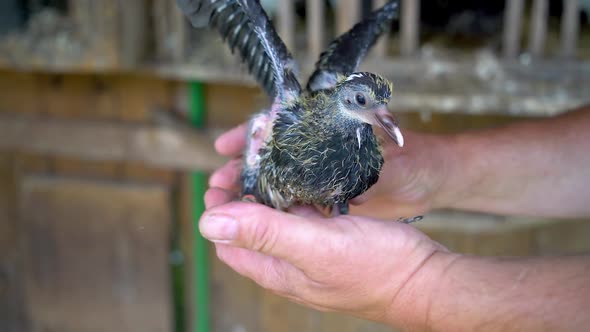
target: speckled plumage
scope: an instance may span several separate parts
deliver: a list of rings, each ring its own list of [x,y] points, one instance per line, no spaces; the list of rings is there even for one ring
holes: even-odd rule
[[[329,95],[321,94],[310,101],[311,105],[294,104],[288,111],[279,113],[274,125],[273,136],[261,153],[260,172],[255,195],[260,197],[263,203],[284,209],[293,204],[315,204],[323,206],[334,206],[345,207],[348,201],[364,192],[378,180],[383,160],[378,142],[371,125],[353,120],[344,119],[331,109]]]
[[[296,204],[313,204],[336,209],[342,213],[347,213],[349,200],[363,193],[378,180],[383,161],[379,139],[374,135],[372,125],[380,125],[397,144],[403,146],[403,138],[395,121],[387,112],[386,106],[392,94],[392,84],[376,74],[355,72],[362,59],[380,35],[384,33],[398,15],[398,0],[390,2],[331,43],[327,50],[321,56],[304,91],[295,77],[294,60],[276,33],[257,0],[177,0],[180,7],[195,26],[208,25],[219,30],[223,38],[228,40],[231,49],[237,48],[244,62],[248,63],[250,71],[273,100],[271,108],[254,116],[250,123],[242,173],[242,195],[276,208],[285,209]]]

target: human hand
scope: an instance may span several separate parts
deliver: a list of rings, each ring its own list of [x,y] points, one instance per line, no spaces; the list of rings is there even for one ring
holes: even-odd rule
[[[379,181],[364,194],[350,201],[357,206],[351,207],[351,214],[361,215],[391,219],[397,219],[401,217],[410,217],[424,213],[431,208],[444,206],[449,199],[448,195],[442,190],[453,159],[453,154],[449,148],[450,138],[443,136],[436,136],[405,131],[406,143],[404,147],[400,148],[385,139],[384,152],[385,163],[382,170]],[[209,186],[236,190],[239,186],[239,180],[241,168],[241,161],[238,157],[245,147],[246,125],[242,125],[229,131],[217,139],[215,146],[219,153],[228,157],[235,158],[215,172],[210,179]]]
[[[286,213],[255,203],[231,202],[236,196],[235,192],[219,188],[211,188],[206,194],[205,201],[207,209],[200,222],[201,233],[214,243],[219,258],[237,272],[253,280],[261,286],[296,302],[319,310],[340,312],[397,326],[416,326],[423,324],[431,290],[426,285],[434,285],[439,275],[431,268],[441,255],[449,255],[444,248],[410,225],[354,216],[341,216],[334,218],[325,218],[313,208],[298,207]],[[424,278],[435,282],[425,283]]]

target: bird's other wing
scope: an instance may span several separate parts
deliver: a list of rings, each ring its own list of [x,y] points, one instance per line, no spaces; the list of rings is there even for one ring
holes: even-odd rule
[[[370,16],[358,23],[350,30],[331,42],[326,51],[321,54],[319,60],[316,64],[315,70],[310,77],[307,87],[308,91],[314,91],[331,88],[335,86],[339,75],[343,75],[347,76],[356,71],[365,55],[368,51],[382,34],[389,30],[393,21],[399,18],[399,1],[395,0],[388,3],[379,9],[372,12]]]
[[[228,44],[232,52],[237,49],[243,62],[247,63],[249,71],[266,92],[274,99],[287,102],[300,94],[301,88],[295,74],[295,63],[287,48],[276,32],[266,13],[265,13],[258,0],[177,0],[177,4],[181,10],[188,18],[194,27],[209,27],[217,30]]]

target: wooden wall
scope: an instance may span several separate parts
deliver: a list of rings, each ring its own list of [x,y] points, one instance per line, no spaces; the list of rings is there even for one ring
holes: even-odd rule
[[[6,148],[0,150],[0,331],[80,331],[103,330],[130,331],[173,331],[174,322],[168,254],[173,230],[179,230],[187,266],[197,263],[190,258],[191,234],[189,207],[190,198],[184,169],[158,167],[148,161],[89,159],[74,154],[64,155]],[[186,113],[186,95],[184,84],[136,74],[88,75],[64,75],[2,71],[0,75],[0,115],[32,115],[46,119],[108,124],[124,123],[136,126],[152,124],[182,123]],[[442,213],[426,217],[417,227],[456,251],[488,255],[528,255],[578,252],[590,249],[590,223],[583,221],[533,220],[451,213]],[[288,302],[265,291],[220,263],[212,251],[211,290],[212,326],[214,331],[387,331],[386,327],[340,315],[320,313]],[[208,129],[227,128],[243,121],[266,102],[258,89],[212,84],[206,86]],[[516,120],[512,117],[405,113],[399,116],[404,127],[433,132],[445,132],[494,126]],[[187,328],[191,327],[191,300],[184,305],[189,317]],[[187,271],[185,290],[190,289],[192,277]],[[34,133],[23,135],[22,140],[30,139]]]
[[[3,331],[169,331],[173,328],[168,260],[174,203],[171,198],[179,174],[169,170],[147,167],[143,164],[121,161],[97,161],[11,150],[0,152],[0,327]],[[46,118],[68,120],[77,119],[141,123],[150,121],[150,112],[171,106],[174,83],[138,76],[53,75],[31,73],[1,72],[0,77],[0,113],[5,114],[26,114]],[[31,139],[34,134],[22,136],[22,140]]]

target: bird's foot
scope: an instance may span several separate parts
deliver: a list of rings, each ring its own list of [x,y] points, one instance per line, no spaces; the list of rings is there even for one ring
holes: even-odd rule
[[[341,215],[347,215],[349,212],[349,206],[348,202],[344,203],[335,203],[332,207],[331,212],[331,216],[333,217],[337,217]]]
[[[248,195],[243,195],[240,199],[242,202],[257,203],[256,197],[255,196],[251,194],[246,194]]]
[[[416,217],[409,218],[401,217],[396,220],[397,222],[401,222],[406,224],[410,224],[416,222],[417,222],[423,219],[423,216],[414,216]]]

